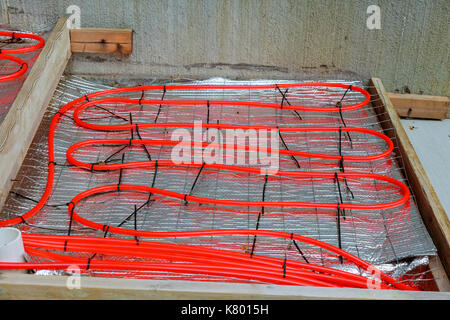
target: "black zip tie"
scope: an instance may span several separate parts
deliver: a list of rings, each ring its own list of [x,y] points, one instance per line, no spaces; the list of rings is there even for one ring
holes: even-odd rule
[[[90,171],[93,172],[94,171],[94,167],[95,163],[91,163]]]
[[[86,270],[89,270],[89,267],[91,263],[91,261],[97,254],[98,253],[94,253],[88,260],[88,264],[87,265]]]
[[[72,207],[70,211],[70,216],[69,225],[68,232],[68,236],[70,236],[71,232],[72,225],[73,219],[73,213],[75,206],[75,204],[71,201],[69,204],[69,205],[72,204]]]
[[[110,225],[103,225],[102,227],[102,231],[104,231],[104,236],[102,237],[106,238],[108,232],[110,227],[108,226]]]
[[[17,217],[19,218],[23,221],[19,222],[22,223],[27,224],[27,223],[23,217],[21,216]]]
[[[90,101],[87,95],[87,94],[84,96],[88,103]]]
[[[142,90],[142,92],[141,96],[139,100],[139,105],[142,105],[141,102],[144,96],[144,90]]]
[[[255,235],[253,240],[252,249],[250,255],[250,257],[251,259],[254,253],[254,250],[256,242],[256,240],[257,236]]]
[[[265,193],[268,177],[267,173],[265,176],[265,181],[263,187],[262,198],[262,202],[265,202]],[[265,207],[263,205],[261,208],[262,215],[264,215],[265,211]]]
[[[337,223],[338,241],[338,246],[342,251],[341,234],[340,215],[340,203],[338,203],[337,206]],[[343,259],[341,255],[339,255],[339,259],[341,264],[343,263]]]
[[[154,123],[158,122],[157,121],[161,110],[162,104],[160,104],[158,110],[157,114],[155,118]],[[163,101],[165,96],[166,91],[166,87],[164,84],[163,90],[163,94],[161,98],[161,101]]]
[[[156,177],[158,169],[158,160],[155,160],[155,170],[152,182],[151,188],[154,188]],[[151,192],[150,191],[148,199],[146,203],[146,204],[150,203],[151,197],[154,194]]]
[[[14,194],[14,195],[27,200],[31,201],[35,203],[38,203],[39,201],[30,197],[24,195],[20,193],[14,191],[10,191],[10,193]],[[65,203],[67,204],[44,204],[45,206],[50,207],[59,207],[66,206],[69,204]]]
[[[146,153],[149,160],[152,161],[151,155],[150,154],[148,150],[146,145],[144,144],[142,145]],[[139,139],[142,140],[143,140],[141,136],[138,128],[138,124],[136,124],[135,127],[136,133]]]
[[[210,102],[211,101],[207,100],[207,124],[209,124],[210,112]]]
[[[342,103],[343,100],[348,91],[351,90],[352,86],[353,85],[349,85],[349,86],[346,90],[341,98],[342,99],[338,102]]]
[[[59,115],[67,117],[73,120],[74,122],[74,118],[73,117],[59,111],[58,111],[54,114],[56,115],[57,114],[61,114]]]
[[[287,277],[286,276],[286,267],[287,257],[285,252],[285,256],[283,266],[283,278]]]
[[[25,64],[26,65],[28,66],[28,64],[26,63],[22,63],[19,70],[21,70]]]
[[[134,228],[136,232],[137,230],[137,207],[135,203],[134,208]],[[139,245],[139,240],[137,236],[135,236],[136,242],[137,240],[137,245]]]
[[[89,258],[88,259],[86,270],[89,270],[90,266],[91,259],[94,257],[91,257]]]
[[[134,210],[132,213],[123,220],[121,220],[123,221],[116,226],[119,227],[120,227],[132,217],[135,213]],[[137,208],[136,212],[138,212],[148,203],[146,202],[142,204],[142,205]]]
[[[347,126],[344,120],[342,112],[342,104],[341,102],[337,102],[336,105],[339,109],[339,113],[341,121],[344,126],[344,127],[348,127]],[[353,149],[353,145],[351,137],[349,132],[347,130],[346,133],[349,140],[351,148]]]
[[[292,110],[296,115],[299,119],[299,120],[303,120],[301,116],[300,115],[297,110]]]
[[[345,173],[344,164],[344,159],[342,155],[339,161],[339,167],[341,172],[344,173]],[[353,199],[354,199],[354,195],[349,186],[346,178],[344,177],[343,179],[346,186],[346,189],[350,194],[352,198]]]
[[[130,146],[128,145],[126,145],[117,151],[113,153],[109,156],[103,161],[104,163],[108,163],[110,159],[114,156],[119,153],[126,148]]]
[[[281,134],[281,132],[278,127],[277,127],[279,135],[280,138],[284,146],[287,151],[290,151],[285,142]],[[300,167],[298,160],[292,155],[289,156],[293,159],[296,164],[299,169]]]
[[[192,193],[192,192],[194,189],[198,179],[206,163],[204,161],[194,181],[192,186],[191,187],[189,194],[190,196]],[[186,202],[186,197],[185,200]],[[185,204],[186,206],[186,203]]]
[[[48,164],[49,167],[50,165],[51,164],[56,165],[55,161],[49,161]]]
[[[339,130],[339,139],[338,148],[340,157],[339,164],[340,171],[343,173],[345,172],[344,167],[344,159],[342,153],[342,128],[340,125]],[[347,190],[351,195],[354,200],[354,195],[349,186],[346,178],[343,179]]]
[[[12,35],[11,40],[15,39],[15,32],[12,32]]]
[[[120,192],[120,186],[122,178],[123,167],[122,169],[121,167],[119,174],[119,180],[117,186],[117,191]],[[124,158],[125,154],[122,154],[122,165],[124,162]]]
[[[278,89],[278,90],[282,96],[281,107],[280,109],[283,109],[283,104],[285,100],[288,105],[291,105],[286,96],[287,93],[289,89],[287,88],[284,93],[282,91],[276,83],[275,86],[276,84],[276,89]]]
[[[106,108],[102,107],[98,105],[94,105],[92,106],[100,109],[110,114],[115,117],[124,121],[127,122],[130,120],[123,117],[118,115],[111,111]]]
[[[338,189],[340,202],[342,205],[343,201],[342,195],[341,191],[340,184],[337,173],[335,171],[335,182],[337,182]],[[345,219],[345,209],[342,209],[343,213],[344,221]]]
[[[67,248],[67,240],[65,240],[64,245],[64,252],[66,252]]]
[[[254,252],[256,241],[257,236],[255,234],[254,236],[251,252],[250,257],[252,258]],[[263,211],[260,211],[258,215],[258,217],[255,230],[258,230],[259,228],[260,219],[263,214],[264,214]]]
[[[131,140],[135,139],[134,138],[134,132],[133,127],[131,127],[130,132],[131,136],[130,141],[130,147],[131,145]],[[131,111],[129,114],[129,121],[131,125],[133,124]]]
[[[297,250],[301,255],[305,261],[305,262],[309,264],[310,263],[300,248],[295,240],[292,240]]]

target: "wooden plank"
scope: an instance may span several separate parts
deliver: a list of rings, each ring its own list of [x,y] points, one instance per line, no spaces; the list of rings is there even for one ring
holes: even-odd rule
[[[399,116],[404,117],[431,119],[446,119],[449,108],[449,101],[448,97],[438,96],[393,93],[389,92],[387,94]]]
[[[39,276],[26,274],[0,273],[0,299],[114,299],[155,299],[159,300],[168,299],[176,300],[185,299],[225,299],[229,300],[242,299],[248,300],[253,299],[333,299],[385,299],[395,300],[412,299],[441,299],[450,300],[450,293],[414,291],[358,289],[350,288],[336,288],[289,286],[252,284],[203,282],[168,280],[113,279],[106,278],[86,277],[80,278],[79,288],[68,289],[67,283],[76,284],[76,279],[65,276]]]
[[[443,266],[439,257],[435,256],[436,257],[430,257],[429,266],[429,268],[432,274],[433,279],[437,287],[435,291],[448,292],[450,292],[450,282],[448,277]]]
[[[40,123],[46,108],[50,100],[71,55],[70,48],[69,30],[67,29],[66,22],[67,18],[60,18],[56,24],[39,56],[31,70],[5,118],[0,125],[0,166],[1,170],[0,179],[0,210],[3,205],[12,184],[12,179],[15,178]]]
[[[71,47],[72,52],[105,53],[111,53],[115,52],[125,54],[132,54],[132,45],[133,31],[130,29],[107,29],[85,28],[80,29],[70,29]]]
[[[71,42],[71,52],[90,53],[111,53],[132,54],[132,45],[124,43],[77,43]]]
[[[450,222],[423,167],[412,146],[396,112],[380,79],[372,77],[369,92],[374,95],[373,104],[384,129],[386,134],[393,140],[396,149],[400,154],[399,163],[400,167],[404,168],[404,172],[414,193],[417,204],[425,225],[427,228],[436,246],[443,265],[448,276],[450,273]]]

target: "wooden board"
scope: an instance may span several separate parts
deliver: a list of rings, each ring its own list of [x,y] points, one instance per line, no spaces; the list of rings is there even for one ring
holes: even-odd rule
[[[1,170],[0,179],[0,211],[2,207],[11,187],[13,178],[15,178],[44,114],[50,100],[71,55],[70,47],[69,32],[66,25],[67,18],[60,18],[47,40],[45,45],[18,93],[5,118],[0,125],[0,166]]]
[[[393,140],[396,150],[400,153],[399,164],[401,168],[404,168],[404,174],[408,180],[410,185],[413,190],[417,204],[425,225],[429,232],[437,249],[443,265],[448,276],[450,272],[450,222],[422,165],[414,149],[411,144],[396,112],[380,79],[372,77],[369,90],[374,97],[373,102],[380,121],[386,134]]]
[[[41,276],[22,274],[0,273],[0,299],[109,299],[156,299],[160,300],[169,299],[198,299],[202,300],[211,299],[219,300],[224,299],[230,300],[243,299],[247,300],[254,299],[284,299],[324,299],[328,300],[345,299],[387,299],[394,300],[415,299],[450,299],[450,293],[436,292],[385,290],[356,289],[350,288],[330,288],[291,286],[252,284],[202,282],[171,280],[110,279],[106,278],[82,277],[79,281],[79,288],[69,289],[68,284],[76,284],[78,280],[65,276]]]
[[[389,92],[387,94],[399,116],[404,117],[431,119],[445,119],[449,111],[449,101],[448,97],[411,94],[407,94],[393,93]]]
[[[130,29],[107,29],[85,28],[80,29],[74,29],[70,30],[71,48],[72,52],[95,53],[112,53],[131,54],[133,45],[132,43],[133,35],[133,31]]]

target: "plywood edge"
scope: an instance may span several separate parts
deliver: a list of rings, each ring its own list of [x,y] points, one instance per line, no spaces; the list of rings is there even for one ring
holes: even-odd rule
[[[74,29],[70,30],[71,52],[98,53],[112,53],[131,54],[133,46],[133,29],[108,29],[86,28],[82,28],[80,29]]]
[[[0,273],[0,299],[128,299],[150,299],[193,300],[202,299],[229,300],[292,299],[325,299],[329,300],[344,299],[396,300],[403,299],[450,299],[450,293],[388,290],[372,290],[366,289],[309,287],[251,284],[202,282],[169,280],[109,279],[104,278],[88,277],[77,278],[66,276],[43,276],[8,273]],[[73,285],[79,283],[79,288]]]
[[[382,83],[379,78],[372,78],[370,82],[370,86],[369,90],[374,97],[373,103],[387,135],[394,141],[395,146],[401,155],[400,166],[404,168],[407,178],[414,193],[417,204],[423,220],[437,248],[441,261],[448,276],[450,273],[450,234],[449,230],[450,226],[449,220],[425,171],[406,133]]]
[[[67,18],[60,18],[56,24],[48,38],[44,47],[23,84],[0,127],[0,211],[12,185],[12,181],[16,176],[43,116],[45,111],[69,59],[71,54],[70,48],[69,31],[66,24]]]
[[[412,118],[435,119],[446,119],[449,108],[449,97],[412,94],[404,94],[388,92],[387,94],[399,116]]]

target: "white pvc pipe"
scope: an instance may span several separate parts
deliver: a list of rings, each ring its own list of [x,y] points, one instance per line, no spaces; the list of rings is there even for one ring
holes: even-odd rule
[[[0,262],[26,262],[25,257],[25,252],[22,238],[21,233],[18,229],[9,227],[0,228]]]

